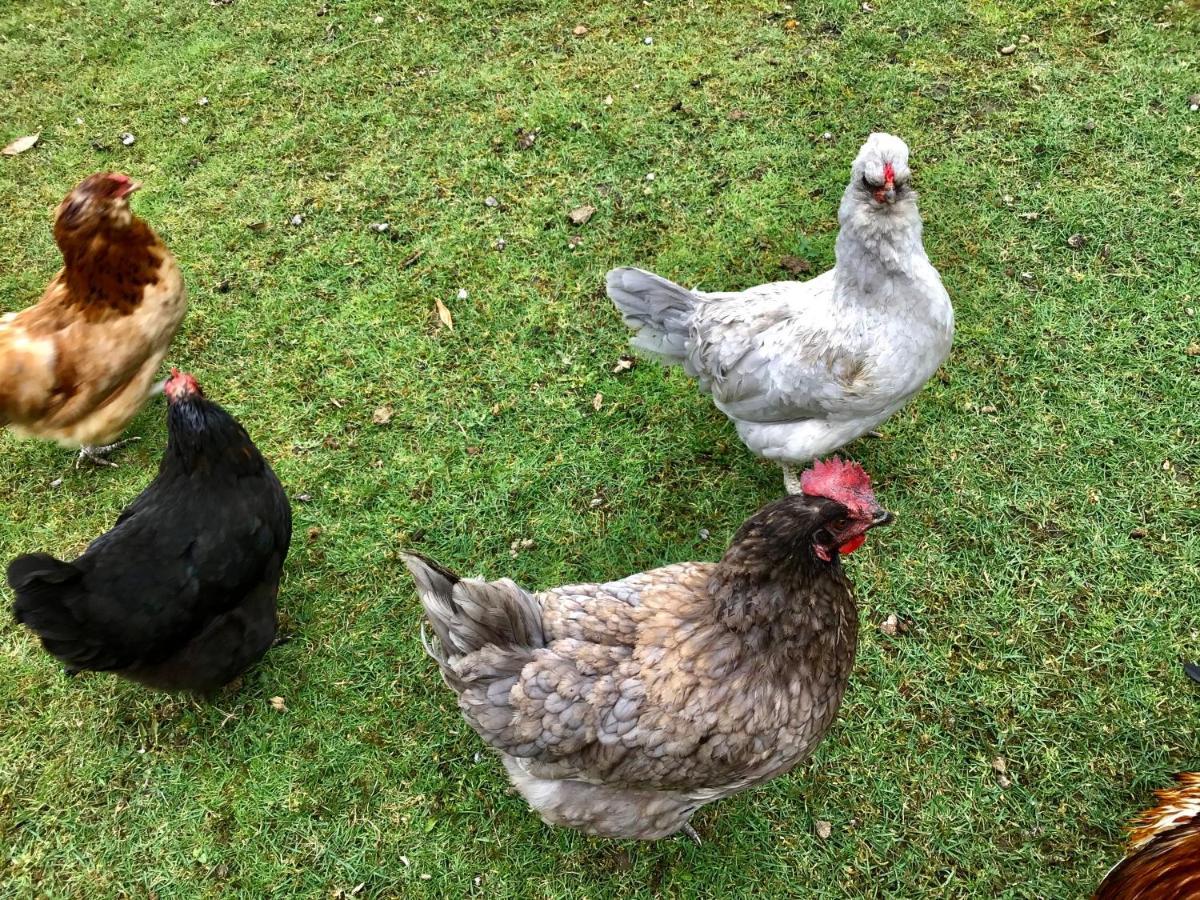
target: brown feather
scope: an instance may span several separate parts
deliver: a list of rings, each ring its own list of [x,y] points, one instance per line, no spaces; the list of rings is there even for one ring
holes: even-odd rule
[[[1094,895],[1094,900],[1193,900],[1200,897],[1200,773],[1184,773],[1176,776],[1178,787],[1155,791],[1159,804],[1142,814],[1132,825],[1129,855],[1108,873]]]

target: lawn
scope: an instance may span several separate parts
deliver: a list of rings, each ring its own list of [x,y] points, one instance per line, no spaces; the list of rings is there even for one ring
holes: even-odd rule
[[[1200,418],[1200,118],[1187,99],[1200,91],[1200,11],[1189,2],[960,0],[638,3],[503,2],[27,0],[0,8],[1,143],[40,130],[37,148],[0,162],[0,310],[31,303],[60,262],[49,229],[52,206],[88,171],[118,168],[147,183],[133,205],[169,243],[184,269],[192,306],[168,361],[187,368],[248,427],[293,497],[296,531],[279,602],[290,640],[213,705],[157,694],[103,675],[67,680],[25,631],[0,615],[0,880],[8,897],[530,897],[705,896],[1078,898],[1120,854],[1124,823],[1174,771],[1200,767],[1199,694],[1178,663],[1200,654],[1200,458],[1195,427]],[[500,766],[463,722],[418,642],[419,606],[397,552],[413,546],[468,574],[508,575],[532,587],[607,579],[676,560],[717,558],[739,522],[782,490],[777,467],[752,458],[722,415],[681,374],[644,362],[614,374],[627,334],[602,290],[608,267],[636,263],[688,284],[727,289],[785,277],[784,256],[832,265],[837,202],[857,147],[872,128],[897,132],[909,141],[929,249],[957,306],[957,346],[940,376],[875,439],[851,446],[900,520],[847,563],[859,590],[864,637],[842,716],[809,764],[759,790],[707,807],[693,820],[706,842],[616,843],[548,829],[507,789]],[[166,441],[160,400],[135,419],[118,470],[72,469],[73,454],[55,446],[0,437],[0,561],[36,548],[71,557],[108,526],[151,477]],[[894,612],[910,629],[889,638],[877,626]],[[566,215],[584,204],[597,212],[579,228]]]

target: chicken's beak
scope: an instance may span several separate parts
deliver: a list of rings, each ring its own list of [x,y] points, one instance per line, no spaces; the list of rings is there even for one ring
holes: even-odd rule
[[[871,527],[875,527],[886,526],[892,524],[895,518],[894,513],[880,508],[875,514],[871,522]]]
[[[894,203],[896,198],[896,192],[894,182],[894,180],[889,178],[885,182],[883,192],[886,202],[890,204]]]
[[[127,198],[142,187],[143,183],[132,179],[125,187],[120,196],[124,198]]]

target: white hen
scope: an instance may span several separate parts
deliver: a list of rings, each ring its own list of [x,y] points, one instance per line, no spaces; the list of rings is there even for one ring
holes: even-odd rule
[[[874,132],[858,152],[840,208],[835,268],[805,282],[775,282],[736,292],[694,292],[636,267],[615,269],[607,275],[607,292],[635,333],[630,344],[665,361],[683,366],[735,424],[744,443],[758,455],[781,462],[788,492],[801,491],[793,467],[832,452],[886,420],[924,385],[949,354],[954,330],[953,310],[947,293],[922,244],[922,224],[910,178],[907,144],[895,136]]]

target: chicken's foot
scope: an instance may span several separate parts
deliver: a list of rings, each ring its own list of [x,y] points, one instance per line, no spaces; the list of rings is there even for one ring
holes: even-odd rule
[[[784,478],[785,488],[788,494],[798,494],[802,493],[800,478],[793,466],[787,463],[781,463]]]
[[[130,443],[140,441],[140,437],[136,436],[102,446],[91,446],[85,445],[81,447],[74,466],[77,470],[85,459],[96,465],[116,468],[117,464],[105,458],[111,452]]]
[[[680,832],[693,840],[697,846],[702,846],[702,840],[694,828],[690,823],[685,823],[680,830]]]

